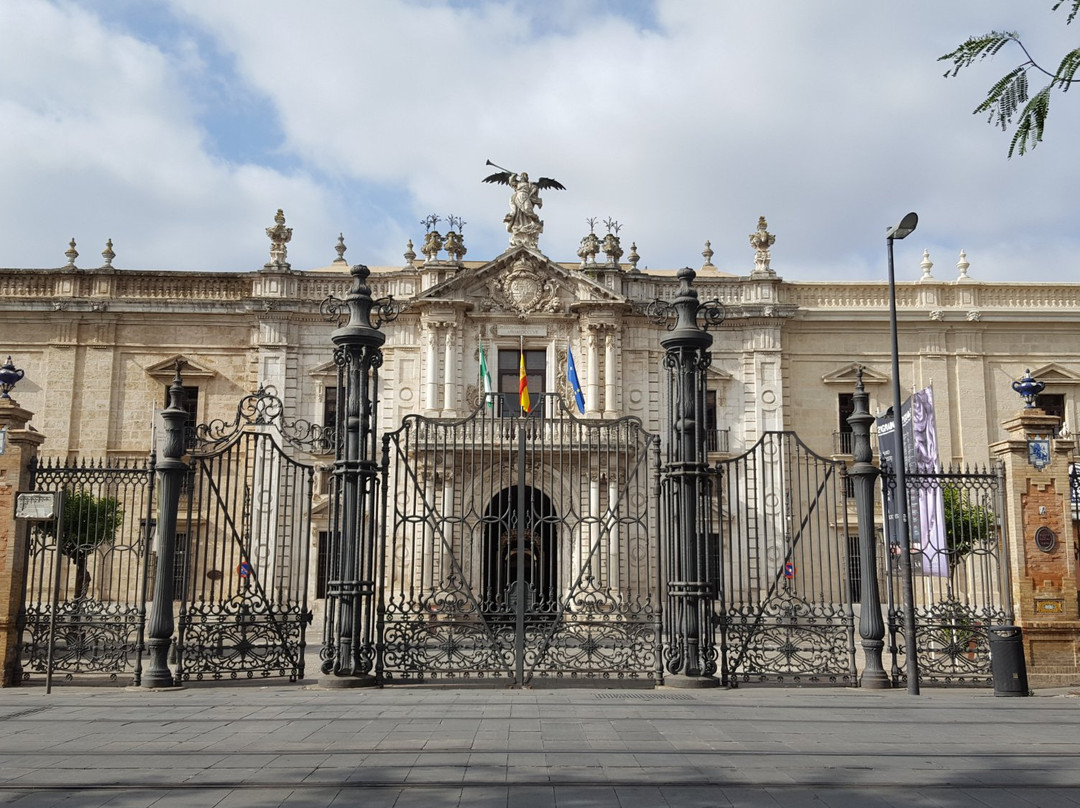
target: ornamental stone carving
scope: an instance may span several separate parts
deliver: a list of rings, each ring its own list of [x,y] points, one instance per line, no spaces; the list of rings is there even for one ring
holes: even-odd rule
[[[771,256],[770,249],[777,237],[767,231],[767,222],[764,216],[759,216],[757,231],[749,235],[750,245],[755,251],[755,265],[754,274],[764,274],[775,277],[775,273],[770,266]]]
[[[516,311],[523,317],[527,314],[542,311],[559,311],[561,304],[558,294],[558,286],[554,279],[544,276],[528,261],[519,259],[507,273],[492,282],[490,286],[491,296],[499,307]]]

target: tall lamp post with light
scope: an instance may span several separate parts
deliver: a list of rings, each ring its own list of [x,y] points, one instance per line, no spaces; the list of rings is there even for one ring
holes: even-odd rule
[[[901,391],[899,371],[899,355],[893,241],[909,236],[916,228],[919,219],[916,213],[912,212],[904,216],[898,225],[888,228],[886,235],[888,259],[888,275],[890,310],[892,377],[894,440],[894,458],[897,513],[897,530],[900,550],[907,685],[907,693],[919,696],[918,667],[914,603],[913,573],[911,561],[908,510],[908,502],[901,407]]]

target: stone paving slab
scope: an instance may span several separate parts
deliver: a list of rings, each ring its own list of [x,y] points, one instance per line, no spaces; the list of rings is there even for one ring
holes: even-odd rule
[[[997,698],[988,690],[924,690],[922,695],[852,689],[758,689],[677,691],[443,689],[414,687],[356,690],[322,690],[302,684],[231,688],[226,683],[167,691],[57,686],[51,695],[34,686],[0,690],[0,805],[61,806],[254,808],[258,806],[497,806],[501,808],[591,806],[701,808],[748,806],[833,808],[889,806],[1047,808],[1080,806],[1080,694],[1070,690],[1041,691],[1031,698]]]

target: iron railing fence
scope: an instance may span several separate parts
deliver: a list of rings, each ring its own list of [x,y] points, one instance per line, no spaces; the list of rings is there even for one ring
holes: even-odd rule
[[[723,683],[732,686],[748,682],[856,685],[852,565],[849,555],[846,464],[816,455],[792,432],[767,432],[746,454],[717,463],[711,488],[709,523],[716,526],[707,551],[707,563],[716,593],[714,608],[719,672]]]
[[[41,459],[31,466],[31,488],[36,491],[62,493],[62,503],[57,521],[29,525],[26,592],[24,597],[25,625],[22,635],[21,656],[24,680],[43,673],[50,684],[55,673],[71,681],[77,674],[103,674],[114,680],[127,676],[138,685],[145,629],[147,588],[155,561],[152,549],[154,526],[155,458],[108,461]]]
[[[1012,622],[1005,529],[1004,468],[998,464],[984,468],[952,467],[907,474],[908,507],[919,680],[921,684],[991,686],[989,627]],[[883,505],[886,525],[884,554],[886,559],[889,647],[892,660],[891,674],[896,687],[905,682],[907,638],[903,634],[902,571],[895,490],[896,476],[888,466],[883,471]]]
[[[550,681],[655,683],[661,676],[660,639],[661,592],[658,511],[658,441],[632,417],[610,422],[579,418],[545,395],[538,403],[544,417],[504,418],[484,405],[460,421],[407,416],[400,428],[384,436],[382,543],[376,576],[379,580],[376,676],[382,682],[499,680],[520,685]]]

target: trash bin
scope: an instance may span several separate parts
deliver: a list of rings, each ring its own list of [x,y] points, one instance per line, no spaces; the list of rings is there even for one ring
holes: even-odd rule
[[[989,627],[990,662],[995,696],[1029,696],[1021,628],[1017,626],[1000,625]]]

